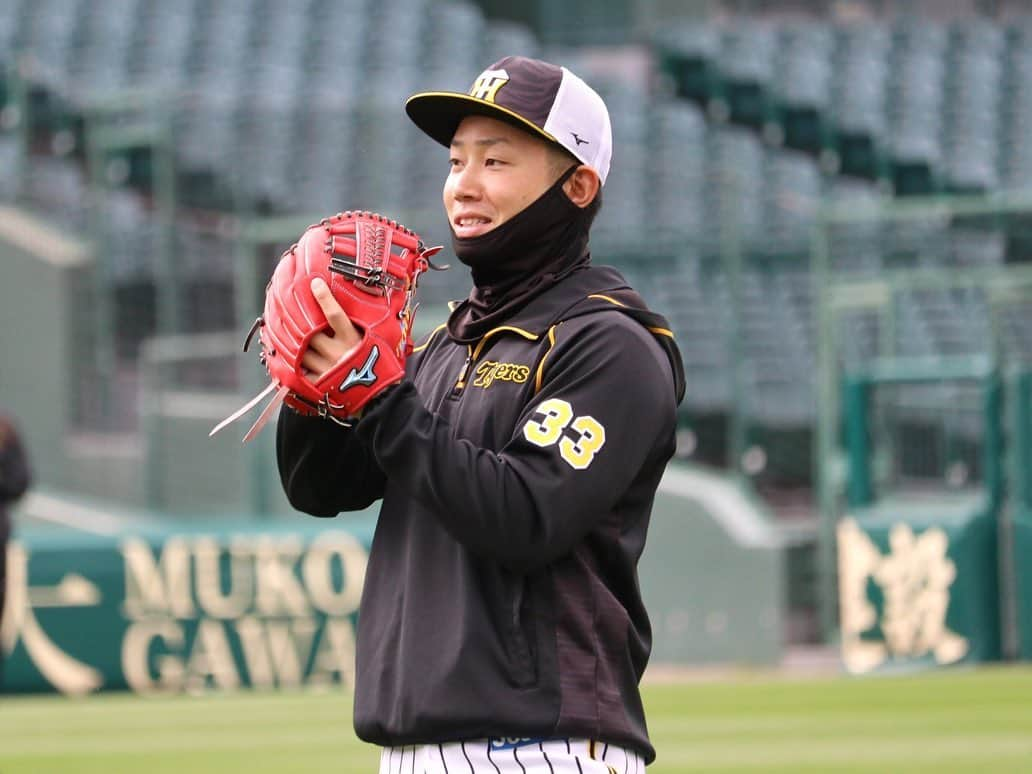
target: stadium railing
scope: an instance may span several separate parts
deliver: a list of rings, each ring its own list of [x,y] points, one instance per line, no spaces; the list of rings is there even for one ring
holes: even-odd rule
[[[958,384],[981,367],[987,375],[1002,374],[1028,361],[1028,334],[1032,329],[1032,263],[1015,235],[1032,207],[1032,198],[1027,195],[974,198],[942,198],[848,208],[824,207],[814,236],[813,271],[819,354],[815,462],[821,520],[819,551],[822,629],[827,640],[839,637],[840,561],[835,534],[854,505],[875,495],[875,503],[916,495],[955,505],[973,488],[985,491],[990,510],[1012,503],[1019,478],[1005,462],[1015,451],[1015,429],[1009,422],[1000,430],[988,417],[1002,405],[1002,391],[967,389]],[[907,254],[886,254],[878,271],[859,270],[835,250],[841,234],[859,226],[887,235],[931,223],[940,237],[915,243]],[[847,413],[842,385],[849,374],[869,372],[887,357],[917,385],[889,387],[865,409]],[[1001,238],[1006,248],[1001,260],[984,261],[965,253],[972,228],[988,242]],[[848,395],[855,399],[866,389],[855,384]]]

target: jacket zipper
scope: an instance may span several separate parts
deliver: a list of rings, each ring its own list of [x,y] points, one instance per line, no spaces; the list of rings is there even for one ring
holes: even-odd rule
[[[474,359],[474,351],[472,346],[467,345],[468,353],[457,380],[449,394],[449,399],[457,399],[464,388],[470,372]]]

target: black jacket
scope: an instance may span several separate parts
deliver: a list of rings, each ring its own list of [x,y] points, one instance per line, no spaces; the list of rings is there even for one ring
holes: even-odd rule
[[[21,497],[27,490],[31,482],[31,475],[26,454],[19,436],[13,424],[3,417],[0,417],[0,550],[3,550],[3,542],[7,539],[11,528],[7,508]]]
[[[551,288],[472,347],[454,343],[441,327],[407,360],[407,380],[385,394],[352,431],[284,410],[278,428],[278,458],[283,485],[293,506],[315,515],[330,516],[383,500],[369,559],[358,624],[355,728],[361,739],[386,746],[502,736],[578,736],[629,747],[653,759],[638,687],[650,651],[652,634],[636,576],[656,487],[675,446],[676,409],[684,390],[681,360],[665,320],[649,311],[615,270],[588,267]]]

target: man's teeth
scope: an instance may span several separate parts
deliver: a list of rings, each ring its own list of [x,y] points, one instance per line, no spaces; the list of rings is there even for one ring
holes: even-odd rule
[[[460,218],[458,221],[458,225],[463,227],[487,223],[487,219],[481,218]]]

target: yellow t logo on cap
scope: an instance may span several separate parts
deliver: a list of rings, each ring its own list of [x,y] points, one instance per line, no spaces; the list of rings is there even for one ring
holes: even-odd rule
[[[469,93],[473,97],[494,103],[498,90],[509,81],[509,76],[505,70],[486,70],[475,81]]]

